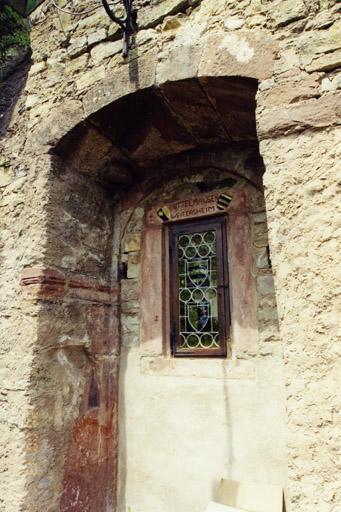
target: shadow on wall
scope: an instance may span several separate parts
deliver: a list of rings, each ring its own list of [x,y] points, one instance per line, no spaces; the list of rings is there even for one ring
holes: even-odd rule
[[[27,81],[28,74],[31,64],[29,56],[26,51],[24,54],[19,54],[16,65],[8,69],[8,71],[3,71],[0,66],[0,141],[5,135],[10,125],[14,110],[17,106],[18,101]],[[21,110],[19,105],[18,112],[20,116]]]
[[[38,491],[27,496],[27,508],[34,507],[33,501],[39,496],[42,508],[53,505],[56,510],[74,512],[115,509],[116,459],[111,454],[117,452],[117,439],[115,423],[117,402],[115,385],[117,369],[116,289],[111,286],[111,261],[114,208],[112,197],[103,187],[84,176],[76,173],[57,157],[40,161],[39,176],[46,174],[47,182],[45,193],[48,216],[43,260],[40,269],[28,269],[27,285],[30,285],[30,270],[33,279],[39,282],[39,304],[38,345],[32,365],[29,391],[32,402],[32,411],[29,420],[34,425],[29,435],[35,435],[40,442],[33,454],[28,451],[26,458],[28,466],[34,467],[32,482]]]

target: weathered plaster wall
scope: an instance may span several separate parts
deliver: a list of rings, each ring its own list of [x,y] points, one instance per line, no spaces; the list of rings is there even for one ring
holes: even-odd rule
[[[331,378],[332,357],[318,365],[323,353],[334,352],[334,313],[330,311],[330,322],[323,333],[319,327],[313,332],[313,323],[296,321],[295,315],[310,313],[319,326],[334,299],[334,274],[327,274],[333,254],[324,255],[325,245],[317,241],[334,222],[332,203],[336,196],[328,195],[336,180],[334,171],[321,185],[322,192],[305,198],[301,193],[319,171],[322,154],[326,164],[325,173],[337,168],[337,158],[333,156],[340,139],[331,128],[340,123],[340,6],[333,0],[292,1],[224,0],[218,2],[207,0],[190,5],[186,2],[165,0],[141,7],[136,45],[127,63],[120,56],[120,35],[100,11],[82,19],[55,13],[52,6],[40,10],[32,32],[33,60],[28,76],[24,73],[20,80],[9,78],[22,88],[10,105],[1,103],[1,142],[0,181],[2,197],[1,218],[1,286],[1,340],[2,402],[1,434],[4,446],[1,461],[3,473],[0,496],[2,510],[49,510],[55,508],[65,457],[57,455],[59,448],[53,425],[60,416],[44,418],[38,426],[32,419],[49,371],[39,337],[40,315],[44,323],[46,309],[40,300],[27,301],[20,286],[22,268],[52,264],[51,220],[62,196],[50,196],[52,167],[46,153],[64,134],[94,111],[124,95],[155,83],[195,76],[249,76],[260,80],[257,116],[259,137],[264,140],[261,147],[265,159],[270,231],[276,233],[276,225],[292,222],[298,230],[295,238],[302,250],[296,259],[290,251],[297,250],[294,242],[277,249],[275,235],[271,235],[272,258],[276,269],[275,279],[281,319],[281,340],[286,347],[286,376],[287,380],[290,484],[294,512],[309,512],[317,507],[330,512],[340,503],[333,478],[337,475],[331,444],[337,430],[337,418],[329,413],[337,385]],[[316,291],[317,275],[330,295],[321,302],[310,298]],[[317,237],[313,241],[305,227],[311,221],[307,213],[312,204],[316,205],[317,220],[311,228]],[[68,432],[72,430],[71,422],[80,414],[81,394],[69,409]],[[85,380],[81,356],[73,367],[79,383]],[[56,488],[40,477],[50,474],[53,466]],[[72,271],[77,273],[73,252],[66,248]],[[321,380],[330,386],[330,399],[325,397]],[[52,261],[59,271],[63,254]],[[308,273],[297,286],[293,277]],[[296,368],[296,354],[302,355],[300,369]],[[46,282],[44,274],[38,278],[38,285]],[[49,394],[54,400],[52,379]],[[80,253],[84,255],[82,243],[78,240]],[[80,259],[82,277],[85,268]],[[317,350],[322,343],[326,351]],[[309,252],[313,243],[314,255]]]
[[[262,194],[243,179],[231,173],[208,168],[204,171],[193,170],[178,178],[166,179],[146,200],[140,200],[136,209],[123,207],[123,218],[130,218],[123,239],[123,258],[127,263],[127,279],[122,279],[122,345],[120,369],[120,451],[119,512],[124,512],[130,506],[133,511],[140,512],[147,510],[154,512],[173,510],[180,512],[204,510],[209,500],[215,497],[220,477],[286,486],[286,471],[284,381],[281,344],[279,338],[275,297],[271,270],[267,256],[267,233],[265,209]],[[242,350],[232,333],[231,354],[227,360],[191,359],[175,360],[169,356],[169,347],[164,347],[160,338],[156,342],[140,338],[140,306],[144,294],[149,294],[148,286],[141,287],[141,239],[144,235],[144,214],[148,206],[176,199],[200,196],[198,185],[222,182],[229,179],[235,180],[234,188],[249,188],[252,200],[252,240],[250,249],[253,254],[252,273],[257,280],[258,330]],[[231,169],[235,155],[227,153],[225,157],[226,167]],[[155,258],[155,266],[149,270],[151,280],[159,259],[161,264],[162,254],[158,253]]]

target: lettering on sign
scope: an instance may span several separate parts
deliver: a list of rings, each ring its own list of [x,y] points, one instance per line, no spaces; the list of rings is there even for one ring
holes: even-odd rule
[[[200,196],[187,198],[172,202],[156,205],[150,209],[147,216],[148,222],[152,223],[167,222],[213,215],[228,209],[234,195],[232,195],[230,190],[224,191],[214,192],[207,194],[201,194]]]
[[[167,206],[162,206],[155,210],[160,219],[164,221],[174,221],[192,217],[204,216],[213,214],[219,211],[217,205],[219,194],[217,193],[195,198],[190,198],[177,201],[173,203],[168,203]]]

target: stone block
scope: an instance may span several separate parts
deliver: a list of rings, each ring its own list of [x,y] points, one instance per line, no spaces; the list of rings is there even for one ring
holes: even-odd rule
[[[332,81],[333,89],[338,90],[336,89],[341,89],[341,73],[338,73],[333,79]]]
[[[139,277],[140,271],[140,254],[138,253],[129,253],[128,258],[128,268],[127,275],[128,279],[135,279]]]
[[[330,71],[339,67],[341,67],[341,49],[330,53],[324,54],[318,57],[313,59],[309,65],[308,63],[305,67],[306,71],[310,72],[317,71]]]
[[[149,30],[144,30],[138,31],[135,37],[135,43],[137,47],[138,47],[156,38],[157,33],[156,31],[152,29],[147,29]]]
[[[229,31],[240,29],[245,23],[245,20],[242,18],[238,16],[233,16],[226,18],[224,21],[224,27]]]
[[[107,32],[105,28],[102,28],[88,35],[87,40],[88,46],[92,46],[105,40],[107,36]]]
[[[258,105],[267,107],[284,105],[293,103],[315,97],[319,96],[319,76],[317,73],[310,75],[304,73],[300,74],[295,73],[295,75],[291,80],[275,83],[273,87],[259,94],[258,99]]]
[[[320,6],[321,12],[315,14],[313,18],[308,20],[305,29],[308,30],[321,29],[325,29],[332,25],[336,18],[337,13],[332,9],[326,9],[322,6],[320,1]]]
[[[77,57],[86,52],[87,48],[87,40],[86,36],[83,36],[75,39],[71,39],[70,44],[70,45],[67,50],[68,54],[70,58],[74,58]]]
[[[181,80],[194,77],[198,75],[198,69],[202,53],[202,49],[198,46],[192,45],[185,45],[183,46],[178,46],[174,47],[162,57],[162,59],[158,62],[156,72],[156,80],[157,84],[162,84],[169,81]]]
[[[124,314],[138,314],[140,310],[140,304],[139,300],[129,300],[131,301],[123,302],[122,300],[121,307],[121,313]]]
[[[261,212],[253,215],[253,220],[255,224],[259,224],[266,223],[267,219],[266,214],[266,212]]]
[[[96,82],[104,79],[106,75],[104,67],[100,67],[102,68],[95,68],[81,74],[81,75],[76,81],[76,86],[78,91],[81,91],[89,87],[95,83]]]
[[[273,276],[271,275],[267,275],[263,276],[258,276],[257,279],[257,288],[258,292],[260,295],[264,295],[273,294],[274,292],[274,283]]]
[[[255,259],[256,267],[260,269],[270,268],[269,267],[269,263],[268,252],[266,247],[262,247],[262,248],[257,249],[255,253]]]
[[[98,10],[97,12],[78,21],[77,29],[80,31],[84,30],[86,33],[91,28],[95,27],[96,28],[106,26],[116,25],[112,23],[110,19],[104,11],[105,10]]]
[[[102,61],[122,51],[122,40],[111,42],[112,41],[102,43],[92,48],[90,53],[95,66],[97,66],[102,63]]]
[[[27,96],[25,104],[26,109],[29,109],[35,106],[39,101],[39,96],[37,95],[32,94],[32,95]]]
[[[126,237],[124,247],[124,252],[126,253],[139,251],[141,247],[141,234],[139,233],[132,233],[127,236]]]
[[[260,27],[265,25],[267,20],[265,16],[260,14],[253,16],[252,17],[247,19],[246,26],[248,28]]]
[[[260,113],[257,119],[258,123],[258,133],[259,139],[271,138],[290,133],[301,131],[310,128],[319,128],[341,124],[341,93],[332,95],[324,96],[317,99],[311,99],[281,108],[273,108]]]
[[[265,40],[263,33],[258,31],[240,31],[231,33],[221,32],[208,36],[206,40],[202,42],[204,49],[198,71],[199,76],[236,76],[256,78],[262,80],[272,77],[274,61],[277,53],[277,44],[272,40],[270,34]]]
[[[63,58],[59,58],[58,56],[56,57],[52,57],[47,59],[46,63],[49,69],[50,67],[52,71],[52,73],[57,72],[63,72],[64,68],[65,68],[65,64],[63,60]]]
[[[38,74],[45,70],[47,66],[45,61],[41,61],[32,65],[29,71],[29,76],[33,76]]]
[[[12,181],[13,178],[11,169],[6,167],[0,166],[0,188],[8,186]]]
[[[122,333],[125,334],[137,334],[139,329],[139,325],[140,323],[138,314],[134,313],[132,314],[126,314],[122,315],[121,320]]]
[[[37,144],[48,145],[56,144],[61,138],[79,122],[83,119],[83,111],[81,102],[74,100],[66,101],[60,106],[53,109],[46,115],[35,133],[34,140]]]
[[[261,82],[260,83],[258,87],[259,92],[260,91],[263,91],[271,89],[273,86],[274,88],[275,83],[273,78],[269,79],[268,79]]]
[[[149,6],[138,11],[138,17],[137,21],[139,28],[143,29],[153,27],[160,23],[165,17],[176,13],[183,10],[187,4],[187,0],[163,0],[162,2]]]
[[[331,92],[333,90],[333,86],[332,82],[329,78],[325,77],[321,82],[320,88],[319,89],[321,93],[327,92]]]
[[[116,36],[121,29],[119,25],[114,23],[111,23],[108,28],[107,33],[108,33],[108,37],[113,39],[117,37]]]
[[[303,0],[280,0],[274,4],[270,7],[271,11],[271,16],[273,20],[275,27],[284,26],[292,22],[303,18],[307,16],[308,12],[307,8]]]
[[[268,235],[266,222],[262,224],[255,224],[253,228],[254,245],[259,248],[263,247],[267,247],[268,243]]]
[[[86,53],[77,58],[71,60],[66,63],[65,72],[68,75],[73,75],[73,74],[81,72],[81,73],[85,73],[86,71],[89,55]]]
[[[83,99],[84,108],[86,115],[89,115],[122,96],[133,92],[141,88],[153,86],[155,79],[156,59],[157,55],[154,51],[145,54],[131,63],[123,66],[119,70],[107,71],[100,67],[101,76],[93,81],[103,80],[103,82],[87,92]],[[96,76],[96,69],[91,72]]]
[[[278,60],[276,60],[274,67],[274,74],[280,74],[297,68],[297,72],[299,70],[300,64],[299,56],[295,48],[287,48],[280,51]]]
[[[268,307],[261,308],[259,309],[258,314],[258,318],[259,322],[266,323],[276,323],[278,320],[278,316],[276,307],[266,306]]]
[[[139,297],[139,281],[136,279],[122,279],[121,282],[121,294],[122,302],[136,301]]]
[[[304,66],[311,64],[314,58],[318,57],[320,54],[332,52],[336,50],[340,50],[341,44],[341,20],[337,20],[331,27],[326,30],[313,31],[304,33],[298,41],[298,49],[299,49],[301,65]]]

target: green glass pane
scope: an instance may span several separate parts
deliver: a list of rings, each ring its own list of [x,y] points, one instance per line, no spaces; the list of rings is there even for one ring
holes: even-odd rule
[[[204,334],[201,339],[201,343],[204,348],[209,348],[213,346],[214,344],[214,336],[213,338],[212,334]]]
[[[214,229],[201,232],[195,232],[178,236],[178,248],[179,260],[178,264],[179,280],[179,306],[180,348],[190,350],[214,349],[219,347],[218,297],[217,290],[216,233]]]
[[[215,233],[213,231],[209,231],[205,233],[203,238],[206,243],[211,244],[215,241]]]

